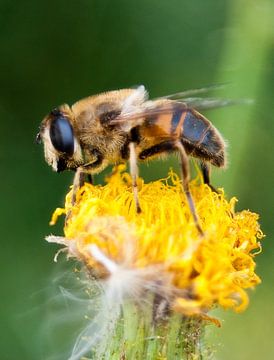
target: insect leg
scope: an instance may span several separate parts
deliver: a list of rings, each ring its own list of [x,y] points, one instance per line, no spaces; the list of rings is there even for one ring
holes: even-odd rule
[[[92,174],[87,174],[87,179],[90,184],[94,184],[94,180]]]
[[[218,191],[211,185],[210,180],[210,165],[206,163],[201,161],[200,164],[201,169],[203,177],[203,179],[204,183],[210,187],[212,191],[218,193]]]
[[[78,167],[75,174],[73,182],[72,202],[72,205],[74,205],[76,201],[76,194],[79,188],[83,186],[87,175],[88,180],[92,185],[93,181],[93,178],[86,168]]]
[[[76,200],[76,195],[79,188],[83,185],[85,177],[85,171],[80,167],[78,167],[74,176],[72,192],[71,204],[72,206],[75,204]],[[66,215],[65,223],[67,223],[69,220],[71,216],[71,211],[70,209]]]
[[[190,174],[188,157],[184,147],[180,141],[175,142],[175,146],[179,152],[181,162],[182,180],[183,185],[183,189],[186,195],[187,201],[192,215],[196,226],[199,233],[202,237],[204,235],[203,231],[199,223],[198,215],[197,215],[195,207],[192,196],[190,192],[189,186]]]
[[[83,186],[85,182],[86,176],[85,172],[83,170],[80,174],[79,179],[79,186],[78,186],[79,188]]]
[[[129,150],[130,154],[129,158],[130,166],[130,171],[132,179],[132,184],[133,192],[136,208],[137,213],[141,213],[141,209],[138,196],[137,179],[138,175],[138,171],[137,158],[136,154],[135,143],[134,142],[130,142],[129,145]]]
[[[86,172],[80,167],[78,167],[75,174],[73,182],[72,202],[72,205],[74,205],[76,200],[76,194],[78,190],[84,183],[85,176]]]

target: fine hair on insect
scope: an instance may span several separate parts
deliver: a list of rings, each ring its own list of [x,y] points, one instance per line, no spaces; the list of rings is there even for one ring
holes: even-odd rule
[[[139,214],[142,210],[139,199],[137,186],[138,168],[138,163],[152,159],[161,155],[175,152],[179,155],[182,179],[182,187],[198,232],[202,237],[203,233],[189,187],[190,176],[189,157],[198,158],[204,182],[214,190],[210,181],[210,166],[225,167],[226,158],[225,143],[220,133],[206,117],[198,111],[233,104],[231,100],[202,99],[190,96],[205,92],[207,88],[191,90],[155,99],[150,101],[145,87],[141,85],[134,89],[126,89],[111,91],[88,97],[80,100],[71,106],[64,104],[53,110],[43,119],[37,138],[38,142],[43,142],[45,158],[47,162],[55,171],[60,172],[67,170],[75,171],[72,201],[74,204],[77,190],[83,183],[87,175],[90,182],[92,182],[92,176],[100,172],[109,165],[128,161],[130,166],[130,172],[132,179],[132,186],[136,210]]]

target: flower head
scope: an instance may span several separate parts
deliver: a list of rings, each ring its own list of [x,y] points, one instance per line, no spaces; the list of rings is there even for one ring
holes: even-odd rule
[[[142,214],[136,214],[131,188],[131,178],[120,165],[103,186],[95,186],[87,183],[78,191],[75,205],[71,206],[71,192],[67,195],[65,209],[56,209],[51,222],[55,223],[60,214],[69,214],[64,230],[65,238],[48,237],[48,240],[66,244],[69,256],[73,256],[87,265],[98,278],[107,281],[114,280],[121,292],[120,296],[140,296],[149,288],[168,300],[170,308],[187,315],[204,314],[215,305],[240,311],[245,309],[248,303],[246,289],[252,288],[261,281],[255,273],[254,255],[261,249],[259,240],[263,236],[257,221],[259,216],[249,211],[235,212],[236,198],[226,201],[223,191],[215,193],[206,184],[199,184],[199,178],[191,182],[191,190],[202,227],[205,233],[204,237],[199,236],[184,195],[179,178],[174,172],[170,171],[168,178],[146,184],[140,178],[138,183]]]

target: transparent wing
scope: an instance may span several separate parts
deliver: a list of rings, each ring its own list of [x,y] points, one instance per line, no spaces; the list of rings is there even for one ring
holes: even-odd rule
[[[200,88],[187,90],[158,98],[159,99],[163,99],[176,100],[174,101],[185,103],[188,107],[193,108],[197,110],[204,110],[218,108],[227,106],[248,104],[252,104],[254,102],[249,99],[229,99],[225,98],[203,97],[196,97],[196,95],[205,94],[212,91],[225,89],[230,83],[221,83],[219,84],[215,84]]]
[[[237,105],[248,105],[253,103],[254,102],[250,99],[239,99],[207,98],[192,97],[190,98],[185,98],[181,100],[179,99],[176,101],[181,102],[187,104],[187,107],[192,108],[198,110],[205,110],[223,107]]]
[[[156,104],[159,99],[154,102],[153,100],[148,102],[144,104],[143,108],[141,107],[130,112],[124,112],[119,115],[113,119],[110,123],[111,125],[128,122],[136,122],[136,124],[143,119],[156,116],[162,114],[168,114],[174,112],[174,104],[176,107],[176,109],[181,109],[185,111],[192,110],[199,110],[197,111],[206,110],[235,105],[251,104],[254,102],[249,99],[229,99],[211,98],[189,97],[190,98],[179,99],[175,100],[162,104]],[[159,100],[164,99],[170,100],[166,97]]]
[[[215,84],[200,88],[195,89],[191,89],[176,93],[161,97],[157,98],[160,99],[180,100],[181,100],[187,97],[194,96],[199,94],[203,94],[207,93],[211,91],[224,89],[227,85],[227,83],[222,83],[220,84]]]
[[[129,121],[137,121],[143,119],[141,118],[146,118],[151,117],[162,114],[167,114],[173,112],[174,106],[173,108],[172,103],[171,103],[159,106],[154,106],[153,108],[153,105],[147,107],[136,109],[135,111],[129,112],[124,112],[119,115],[112,120],[111,119],[110,125],[112,125],[122,123]],[[178,102],[178,106],[182,106],[184,110],[187,110],[188,108],[186,104]],[[153,104],[153,101],[149,102]]]

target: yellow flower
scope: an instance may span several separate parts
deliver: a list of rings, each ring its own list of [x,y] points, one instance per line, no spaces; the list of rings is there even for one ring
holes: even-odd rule
[[[205,315],[215,305],[240,311],[245,309],[248,303],[248,297],[246,290],[261,282],[255,271],[254,257],[260,250],[260,241],[263,235],[258,224],[258,215],[248,211],[235,212],[236,199],[226,200],[223,191],[218,194],[214,192],[206,185],[200,183],[200,179],[193,180],[190,185],[201,226],[205,233],[204,237],[199,236],[184,195],[179,178],[174,172],[170,171],[169,178],[145,184],[142,179],[138,180],[139,195],[142,211],[140,215],[136,213],[129,174],[124,171],[124,166],[119,166],[104,186],[94,186],[87,183],[78,191],[75,205],[71,206],[71,192],[67,195],[65,208],[56,210],[52,218],[53,225],[61,214],[67,214],[68,218],[64,229],[65,238],[49,237],[48,240],[58,242],[67,246],[68,254],[85,263],[93,272],[97,278],[107,280],[114,277],[127,296],[142,297],[148,289],[168,300],[169,306],[184,315]]]

